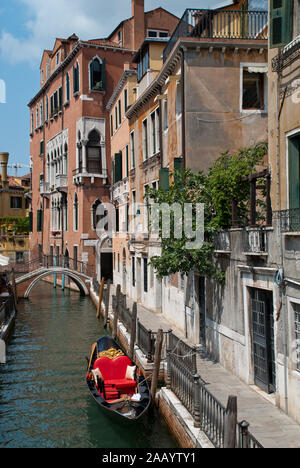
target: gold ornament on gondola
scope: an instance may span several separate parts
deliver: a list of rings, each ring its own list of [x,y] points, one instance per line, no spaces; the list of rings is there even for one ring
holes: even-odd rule
[[[112,360],[113,360],[121,356],[124,356],[124,354],[122,350],[118,350],[114,348],[109,348],[111,349],[102,352],[98,354],[98,358],[102,357],[106,357]]]

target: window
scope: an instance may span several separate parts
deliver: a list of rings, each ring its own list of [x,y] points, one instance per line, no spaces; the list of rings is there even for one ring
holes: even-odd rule
[[[99,223],[103,218],[102,210],[98,208],[102,205],[102,203],[100,199],[97,199],[92,206],[92,226],[93,230],[96,230]]]
[[[76,65],[73,66],[73,94],[79,93],[80,86],[79,81],[79,64],[77,61]]]
[[[99,57],[95,57],[90,64],[89,68],[90,76],[90,89],[96,91],[104,91],[105,89],[105,58],[103,61],[98,58]]]
[[[118,110],[116,106],[115,108],[115,128],[116,132],[118,128]]]
[[[293,34],[293,10],[294,0],[271,0],[270,17],[270,44],[272,48],[277,48],[284,45],[288,44],[292,40]]]
[[[88,173],[93,174],[101,174],[102,170],[101,145],[100,147],[100,133],[96,130],[92,130],[88,136],[87,157],[87,167]]]
[[[135,167],[135,144],[134,137],[134,133],[133,131],[130,135],[130,141],[131,159],[131,168],[134,169]]]
[[[60,55],[59,51],[56,55],[56,65],[59,65],[60,61]]]
[[[16,252],[16,263],[20,263],[24,262],[24,252]]]
[[[169,36],[169,32],[167,31],[152,30],[148,30],[148,37],[151,38],[168,38]]]
[[[133,255],[132,260],[132,286],[135,287],[135,280],[136,282],[135,273],[135,258]]]
[[[75,194],[74,201],[74,231],[78,231],[78,198],[77,194]]]
[[[112,114],[110,120],[111,118],[111,135],[112,137],[114,133],[113,124],[113,117]]]
[[[125,112],[127,112],[128,106],[128,91],[126,88],[124,91],[124,106]]]
[[[149,156],[148,151],[148,123],[146,118],[143,122],[143,157],[144,161],[148,159]]]
[[[12,196],[11,198],[10,196],[10,208],[13,209],[22,209],[22,197],[16,197]]]
[[[176,116],[177,118],[181,116],[182,112],[182,91],[181,80],[177,82],[176,95]]]
[[[293,304],[294,314],[294,320],[295,340],[295,347],[296,367],[299,372],[300,370],[300,304]]]
[[[66,75],[66,101],[69,102],[70,98],[70,76],[68,72]]]
[[[34,128],[34,114],[35,113],[31,112],[31,134],[33,134]]]
[[[129,175],[129,147],[130,146],[126,145],[126,177],[130,176]]]
[[[265,73],[258,72],[252,71],[258,69],[258,67],[248,67],[243,69],[243,84],[242,107],[243,110],[264,110],[265,106],[264,98],[265,80]]]
[[[119,121],[119,125],[121,125],[122,121],[122,113],[121,104],[121,100],[119,100],[118,103]]]
[[[168,98],[164,99],[163,103],[164,115],[164,131],[168,130],[168,101],[167,99]]]
[[[151,115],[151,126],[150,143],[150,147],[151,155],[156,155],[159,151],[159,108],[157,108]]]
[[[300,206],[300,135],[296,135],[288,139],[288,143],[289,161],[288,159],[289,167],[289,178],[288,182],[289,190],[289,210],[299,210]],[[298,223],[298,216],[295,216],[295,222]],[[293,224],[294,219],[293,218],[289,221]],[[294,230],[293,226],[290,227]]]
[[[115,167],[114,182],[116,183],[122,180],[123,176],[122,157],[122,152],[120,152],[115,154]]]
[[[48,96],[46,96],[46,119],[48,122],[49,114],[49,103]]]
[[[63,89],[61,86],[59,89],[59,110],[61,110],[63,105]]]
[[[144,258],[143,260],[144,264],[144,292],[148,293],[148,258]]]
[[[138,81],[140,81],[147,72],[149,67],[149,48],[146,48],[146,49],[141,55],[140,59],[138,63]]]
[[[37,106],[36,111],[36,128],[39,128],[39,124],[40,126],[39,121],[39,110]]]

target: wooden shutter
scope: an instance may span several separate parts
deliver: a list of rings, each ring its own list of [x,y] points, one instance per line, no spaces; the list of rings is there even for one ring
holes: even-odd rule
[[[33,231],[33,213],[31,210],[29,213],[29,232],[32,233]]]
[[[43,217],[43,213],[42,210],[38,210],[37,213],[37,232],[42,232]]]
[[[101,72],[102,90],[105,91],[106,89],[106,60],[105,57],[102,61]]]
[[[160,184],[159,182],[160,188],[161,190],[168,191],[169,189],[169,168],[162,168],[160,171]]]
[[[115,183],[116,183],[122,180],[122,152],[115,154]]]
[[[294,0],[271,0],[270,21],[270,48],[276,48],[288,44],[292,40],[293,36],[293,10]]]
[[[174,174],[175,183],[178,179],[178,174],[179,172],[182,173],[184,168],[183,163],[183,158],[174,158],[174,168],[175,176]]]
[[[300,139],[296,137],[296,138],[289,139],[289,209],[299,209],[300,207],[300,146]]]

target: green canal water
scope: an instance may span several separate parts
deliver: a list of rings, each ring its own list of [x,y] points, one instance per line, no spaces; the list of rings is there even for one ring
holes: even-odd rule
[[[173,448],[178,447],[163,420],[156,410],[149,413],[143,422],[125,428],[111,421],[101,410],[91,397],[85,382],[86,366],[85,356],[90,356],[91,344],[104,334],[103,323],[96,320],[96,312],[90,298],[82,298],[76,292],[56,290],[48,283],[40,282],[32,292],[29,301],[20,302],[15,329],[7,349],[7,365],[0,365],[0,447],[5,448]]]

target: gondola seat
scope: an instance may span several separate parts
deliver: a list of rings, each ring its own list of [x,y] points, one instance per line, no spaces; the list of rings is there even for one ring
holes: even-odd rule
[[[104,383],[105,389],[115,389],[120,392],[126,394],[133,394],[137,384],[135,380],[130,379],[126,379],[127,366],[132,366],[131,360],[126,356],[120,356],[113,360],[106,357],[101,357],[96,360],[94,364],[94,369],[99,369],[102,375]]]

